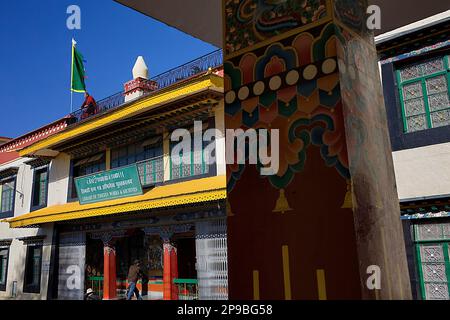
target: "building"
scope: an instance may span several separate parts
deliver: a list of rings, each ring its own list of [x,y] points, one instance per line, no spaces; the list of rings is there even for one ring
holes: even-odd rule
[[[412,290],[414,299],[449,300],[450,266],[450,108],[449,102],[450,86],[450,10],[442,13],[381,35],[376,38],[377,48],[379,53],[382,77],[398,193],[401,207],[401,218],[403,222]]]
[[[38,161],[47,160],[56,171],[58,187],[48,190],[57,200],[35,211],[8,218],[11,229],[52,228],[52,243],[48,262],[47,297],[57,299],[81,299],[86,288],[92,288],[105,299],[123,298],[127,268],[133,260],[140,259],[145,267],[145,277],[139,286],[147,299],[361,299],[410,299],[410,274],[414,294],[427,298],[442,298],[449,289],[443,276],[448,270],[447,220],[438,218],[446,208],[445,185],[427,189],[411,180],[409,158],[428,160],[428,147],[435,150],[436,162],[444,162],[432,170],[419,160],[414,170],[446,172],[442,144],[447,142],[445,107],[439,104],[438,129],[425,96],[442,95],[444,91],[428,92],[427,80],[448,76],[448,57],[437,47],[398,57],[399,49],[409,53],[416,45],[415,36],[427,36],[432,42],[444,35],[434,21],[421,29],[397,30],[378,39],[386,105],[383,101],[372,34],[363,28],[366,1],[319,1],[306,1],[294,16],[290,10],[295,1],[252,2],[226,1],[225,62],[222,70],[221,53],[217,52],[149,80],[144,58],[138,58],[133,69],[133,79],[125,84],[124,91],[100,102],[99,114],[87,115],[80,111],[72,113],[66,130],[20,149],[20,156]],[[179,157],[187,161],[178,165],[170,155],[175,146],[169,137],[180,127],[196,135],[210,128],[279,128],[283,133],[281,170],[274,176],[262,177],[250,166],[224,166],[224,137],[216,139],[216,157],[223,159],[209,166],[204,153],[190,152]],[[120,2],[212,43],[222,43],[222,26],[214,15],[203,14],[193,6],[185,8],[192,13],[179,16],[167,6],[125,0]],[[423,70],[423,62],[409,66],[427,50],[445,67],[420,77],[423,99],[400,99],[406,87],[419,81],[415,77],[395,84],[396,74],[400,77],[411,68]],[[415,118],[423,114],[401,114],[410,100],[421,101],[428,110],[421,125]],[[371,288],[365,282],[371,267],[379,267],[382,286]],[[31,246],[44,240],[39,233],[25,239]],[[221,14],[219,1],[201,8]],[[400,207],[403,211],[404,239],[399,217]],[[202,121],[202,128],[191,127],[194,120]],[[427,136],[434,136],[432,143],[425,143]],[[438,282],[429,277],[436,273],[440,278]],[[263,15],[267,11],[277,11],[276,15]],[[399,206],[394,170],[401,202]],[[241,11],[245,11],[246,21],[241,20]],[[288,28],[280,21],[291,21]],[[195,29],[203,24],[212,27]],[[264,16],[263,22],[253,18]]]
[[[368,3],[380,6],[382,30],[375,30],[374,34],[382,34],[448,9],[445,2],[438,0],[416,3],[412,7],[409,0],[339,1],[233,1],[194,1],[182,11],[173,9],[182,4],[180,0],[144,2],[132,0],[115,0],[122,4],[224,49],[225,91],[225,127],[230,128],[237,126],[278,128],[284,132],[282,169],[276,177],[262,178],[250,167],[228,167],[228,210],[234,214],[228,218],[229,292],[232,299],[410,299],[411,295],[402,226],[398,218],[399,206],[384,104],[376,62],[377,58],[372,32],[365,29]],[[368,288],[365,281],[374,266],[380,268],[382,285],[379,289]]]
[[[99,113],[87,115],[81,110],[70,115],[70,124],[64,131],[23,147],[19,152],[22,158],[37,161],[49,161],[51,181],[48,191],[49,202],[41,208],[7,219],[12,228],[38,227],[40,231],[52,228],[55,236],[45,238],[52,241],[54,250],[43,258],[50,271],[50,279],[44,280],[48,285],[48,299],[82,299],[87,288],[91,288],[104,299],[124,298],[128,268],[136,258],[141,261],[145,276],[138,285],[146,299],[227,299],[226,192],[224,137],[218,137],[213,142],[216,147],[215,156],[224,160],[210,163],[203,151],[207,143],[189,152],[181,152],[179,156],[182,161],[178,164],[170,154],[176,143],[170,140],[174,129],[185,128],[190,132],[193,146],[195,134],[201,136],[207,128],[215,128],[223,132],[223,84],[222,55],[220,50],[148,80],[148,68],[143,58],[139,56],[132,70],[133,79],[124,84],[124,91],[99,102]],[[194,128],[194,121],[201,121],[201,125]]]
[[[54,203],[58,201],[59,180],[58,169],[46,158],[31,158],[21,157],[17,151],[21,148],[28,146],[35,142],[63,131],[67,126],[69,122],[66,118],[54,122],[15,139],[8,139],[5,143],[0,145],[0,220],[17,217]],[[19,299],[46,299],[50,265],[49,263],[53,246],[53,228],[52,223],[42,228],[10,229],[8,223],[0,222],[0,299],[14,298]]]

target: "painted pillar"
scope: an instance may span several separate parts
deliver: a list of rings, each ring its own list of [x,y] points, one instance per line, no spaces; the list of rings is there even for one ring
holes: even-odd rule
[[[173,245],[169,240],[164,240],[163,247],[163,263],[164,261],[163,270],[163,300],[178,300],[178,294],[176,289],[173,283],[174,278],[178,277],[177,254],[176,248]]]
[[[226,24],[224,56],[225,84],[225,125],[227,129],[277,129],[279,133],[279,167],[273,175],[264,176],[257,165],[247,163],[227,165],[228,195],[228,233],[229,299],[411,299],[402,228],[385,111],[377,65],[377,56],[372,33],[366,26],[367,0],[250,1],[224,1],[224,20]],[[382,287],[367,286],[368,272],[378,268]]]
[[[108,147],[105,151],[106,156],[105,159],[106,164],[105,166],[106,170],[111,170],[111,149],[109,148]]]
[[[171,289],[171,300],[178,300],[178,288],[175,284],[174,286],[173,280],[178,278],[178,265],[177,250],[178,249],[173,246],[172,245],[172,250],[170,251],[171,279],[172,288]]]
[[[112,240],[104,242],[104,272],[103,295],[103,300],[111,300],[116,299],[117,295],[116,274],[116,252],[115,247]]]

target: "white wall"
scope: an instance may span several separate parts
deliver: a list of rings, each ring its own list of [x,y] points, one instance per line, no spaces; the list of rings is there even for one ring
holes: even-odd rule
[[[62,153],[52,160],[50,167],[49,181],[48,206],[52,206],[67,203],[70,169],[70,156]]]
[[[0,299],[12,299],[11,297],[13,282],[17,282],[17,295],[15,299],[22,300],[43,300],[47,298],[48,280],[49,275],[48,268],[50,264],[53,229],[53,225],[48,225],[44,228],[11,229],[7,223],[0,223],[0,239],[13,239],[10,248],[9,255],[7,281],[7,286],[5,291],[0,291]],[[43,243],[42,260],[41,285],[41,290],[39,294],[29,293],[24,293],[23,290],[25,271],[25,266],[27,246],[17,238],[36,236],[36,235],[45,236]]]
[[[225,128],[224,102],[224,100],[221,100],[219,104],[215,109],[215,123],[216,129],[218,129],[221,134],[221,136],[216,137],[216,156],[217,174],[218,176],[222,175],[226,175],[226,162],[225,151],[226,147],[225,136],[226,133]]]
[[[10,299],[12,291],[13,282],[17,281],[17,295],[16,299],[46,299],[48,282],[48,268],[50,264],[52,240],[53,234],[53,225],[49,224],[45,225],[41,228],[9,228],[9,223],[0,223],[0,239],[13,239],[10,247],[6,291],[0,291],[0,299]],[[41,287],[41,292],[37,294],[23,293],[23,288],[27,247],[19,238],[38,236],[45,236],[43,245],[42,260]],[[15,209],[14,216],[16,217],[30,212],[31,197],[33,176],[33,171],[30,166],[23,163],[31,159],[18,159],[6,164],[0,165],[0,170],[15,167],[20,168],[17,174],[16,185]],[[70,161],[67,156],[63,155],[57,158],[50,166],[48,205],[53,205],[57,203],[65,203],[67,199],[67,192],[69,165]]]
[[[398,192],[400,200],[450,194],[450,143],[444,143],[435,145],[393,152],[393,156]]]

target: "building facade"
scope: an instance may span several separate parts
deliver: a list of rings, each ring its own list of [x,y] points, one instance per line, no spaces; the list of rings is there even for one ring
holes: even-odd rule
[[[83,299],[85,291],[90,288],[103,299],[117,299],[125,297],[128,269],[136,259],[141,261],[143,276],[137,285],[145,299],[227,299],[227,253],[225,151],[224,137],[217,136],[209,142],[216,147],[211,154],[207,153],[203,134],[208,128],[224,132],[223,107],[223,78],[221,50],[148,80],[148,70],[142,57],[138,58],[133,69],[133,79],[125,84],[122,92],[99,102],[98,114],[87,114],[82,109],[68,116],[69,125],[64,131],[20,149],[21,161],[44,162],[50,165],[49,176],[48,201],[33,210],[26,210],[7,220],[13,231],[39,227],[35,240],[47,231],[48,249],[42,263],[36,262],[49,270],[47,279],[42,279],[49,299]],[[170,156],[178,141],[171,141],[173,131],[182,127],[190,134],[189,151],[183,149],[175,157]],[[200,136],[200,149],[196,148],[194,139]],[[209,161],[209,156],[217,157],[220,161]],[[31,181],[24,181],[31,189]]]
[[[449,300],[450,266],[450,107],[449,101],[450,85],[450,10],[379,36],[376,40],[380,58],[380,63],[393,157],[407,252],[413,298],[429,300]]]
[[[10,139],[0,146],[0,219],[4,222],[0,222],[0,299],[47,299],[51,254],[53,246],[53,225],[49,224],[41,228],[13,229],[3,219],[18,217],[24,214],[36,211],[57,201],[59,180],[58,169],[47,158],[33,159],[20,156],[17,150],[38,141],[64,130],[68,124],[68,119],[62,119],[15,139]]]

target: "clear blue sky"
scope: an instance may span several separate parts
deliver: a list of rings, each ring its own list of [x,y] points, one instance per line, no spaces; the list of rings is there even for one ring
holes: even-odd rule
[[[34,0],[32,1],[0,1],[0,136],[16,137],[67,115],[70,111],[70,76],[71,42],[73,31],[67,29],[66,21],[69,16],[66,12],[68,6],[72,4],[80,6],[82,15],[82,30],[75,30],[75,37],[78,43],[77,47],[87,61],[85,65],[87,73],[87,90],[98,100],[120,91],[124,83],[132,78],[131,70],[137,56],[143,55],[150,70],[151,77],[215,50],[212,46],[110,0]],[[77,109],[82,102],[82,94],[74,94],[74,104]]]

